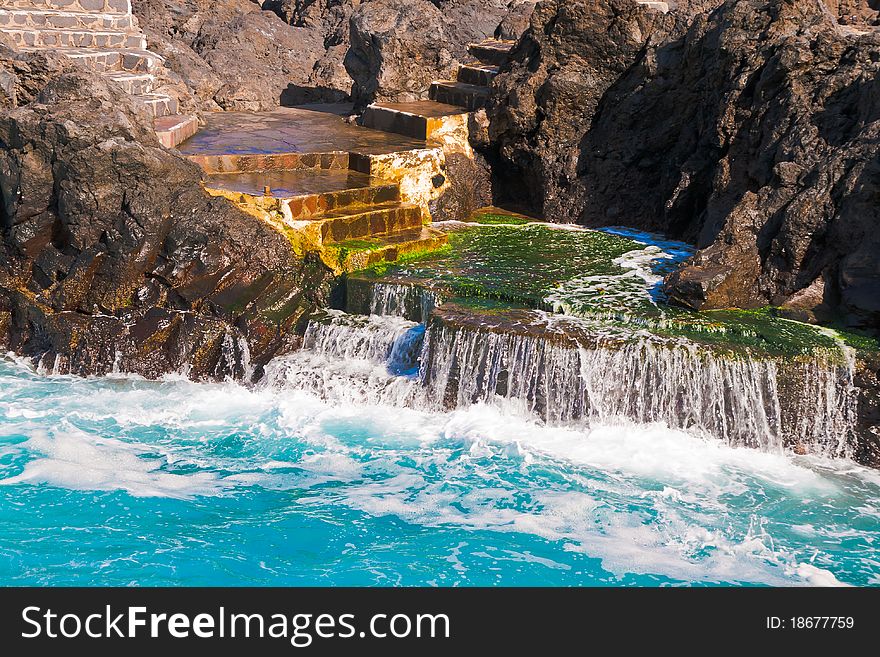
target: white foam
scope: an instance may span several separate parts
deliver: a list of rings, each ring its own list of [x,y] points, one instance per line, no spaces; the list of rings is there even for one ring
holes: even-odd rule
[[[606,471],[647,478],[673,486],[684,483],[690,486],[698,485],[717,492],[717,481],[728,478],[729,484],[739,487],[737,474],[760,478],[774,485],[822,494],[833,493],[837,486],[816,472],[786,455],[728,446],[717,440],[703,438],[684,431],[671,429],[663,424],[637,425],[623,421],[618,424],[596,426],[589,429],[541,426],[524,419],[501,415],[498,409],[483,405],[452,413],[445,428],[445,435],[476,443],[512,443],[532,452]]]
[[[419,526],[527,534],[565,545],[568,550],[601,559],[604,568],[613,575],[654,574],[689,582],[750,582],[772,584],[835,585],[845,578],[825,556],[814,560],[798,552],[801,541],[781,536],[758,516],[749,524],[737,496],[767,491],[807,508],[845,501],[848,511],[876,518],[880,479],[852,463],[737,449],[662,425],[611,424],[591,427],[549,427],[510,413],[503,402],[442,414],[353,402],[335,407],[306,392],[268,387],[248,389],[232,384],[202,385],[181,381],[150,382],[133,380],[99,381],[72,380],[52,401],[48,417],[64,418],[55,430],[40,432],[49,420],[28,415],[46,402],[33,398],[14,407],[22,411],[2,428],[10,436],[30,435],[29,441],[10,447],[30,457],[21,471],[0,481],[0,485],[45,484],[79,490],[122,490],[136,496],[188,498],[201,495],[234,494],[237,488],[256,486],[276,490],[318,487],[295,503],[306,505],[340,504],[373,516],[392,515]],[[213,439],[244,430],[260,449],[258,455],[225,456],[208,449]],[[805,544],[813,541],[807,528],[816,526],[826,540],[854,540],[806,515],[792,519]],[[91,427],[125,428],[126,441],[100,437],[101,430],[76,428],[81,419]],[[154,444],[141,427],[154,427],[170,434]],[[286,441],[298,445],[296,451],[272,450]]]
[[[194,496],[215,494],[221,486],[215,475],[202,471],[189,474],[177,474],[163,470],[167,463],[164,459],[150,458],[147,450],[115,440],[98,438],[68,427],[51,432],[35,432],[22,446],[38,456],[29,460],[20,474],[0,480],[0,485],[7,486],[19,484],[45,484],[76,490],[125,491],[136,497],[165,497],[186,499]]]
[[[819,568],[808,563],[800,563],[792,566],[791,571],[811,586],[824,587],[839,587],[848,585],[841,582],[829,571]]]

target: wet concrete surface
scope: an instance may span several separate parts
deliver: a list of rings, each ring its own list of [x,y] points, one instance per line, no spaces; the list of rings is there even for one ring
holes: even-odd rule
[[[316,107],[301,108],[283,108],[270,112],[219,112],[206,115],[206,126],[197,134],[178,147],[184,155],[200,155],[204,156],[292,153],[321,153],[346,152],[364,155],[380,155],[426,148],[426,141],[349,124],[336,112],[324,111]]]
[[[275,171],[246,172],[227,174],[217,174],[206,176],[205,183],[207,187],[258,196],[265,195],[266,187],[269,187],[269,196],[282,199],[315,194],[324,194],[348,190],[355,190],[389,185],[389,183],[359,172],[348,170],[279,170]]]
[[[447,116],[453,116],[468,113],[468,110],[457,106],[440,103],[433,101],[412,101],[414,102],[392,103],[377,103],[376,107],[410,114],[430,118],[441,118]]]

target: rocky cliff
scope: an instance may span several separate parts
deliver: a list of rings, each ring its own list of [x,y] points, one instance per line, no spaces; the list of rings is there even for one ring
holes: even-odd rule
[[[165,58],[167,67],[174,71],[193,92],[201,110],[269,110],[280,105],[313,102],[334,102],[349,97],[351,82],[342,65],[342,54],[331,43],[324,24],[288,24],[273,11],[263,10],[260,3],[253,0],[133,0],[132,6],[147,37],[150,48]]]
[[[200,171],[181,157],[159,146],[146,118],[136,112],[127,95],[107,85],[100,77],[85,75],[66,60],[49,56],[16,54],[2,48],[0,60],[0,344],[60,373],[103,374],[115,368],[153,378],[171,371],[185,371],[195,378],[247,377],[276,354],[294,346],[297,323],[323,299],[329,272],[318,262],[297,260],[284,237],[225,201],[209,197],[200,186]]]
[[[871,31],[858,35],[839,27],[835,16],[821,0],[728,0],[709,13],[706,3],[681,4],[667,16],[639,6],[629,0],[546,0],[540,4],[508,70],[499,77],[489,113],[493,152],[500,173],[526,192],[525,200],[549,219],[595,225],[623,224],[695,240],[700,250],[694,261],[670,278],[667,287],[674,301],[696,308],[786,306],[799,318],[842,322],[850,326],[876,330],[880,325],[880,223],[878,160],[880,38]]]
[[[201,110],[265,110],[282,105],[355,100],[361,107],[375,100],[409,100],[426,98],[431,81],[450,76],[465,55],[468,43],[492,37],[517,38],[525,29],[536,0],[133,0],[133,9],[149,39],[150,47],[166,58],[167,65],[192,89]]]

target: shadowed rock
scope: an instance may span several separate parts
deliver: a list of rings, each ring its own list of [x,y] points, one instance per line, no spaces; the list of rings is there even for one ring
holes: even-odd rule
[[[880,257],[877,138],[880,103],[876,80],[880,59],[880,39],[872,33],[856,37],[841,30],[821,0],[729,0],[713,12],[688,16],[700,3],[664,15],[644,9],[627,0],[541,2],[507,72],[500,74],[489,115],[502,173],[521,181],[529,202],[550,219],[594,225],[624,224],[694,240],[701,249],[693,262],[671,277],[667,286],[672,301],[696,308],[790,306],[795,316],[808,319],[839,319],[851,326],[876,330],[880,325]]]

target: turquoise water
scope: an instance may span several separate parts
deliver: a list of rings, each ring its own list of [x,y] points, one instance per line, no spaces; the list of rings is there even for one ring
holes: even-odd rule
[[[131,378],[81,379],[42,376],[7,358],[0,365],[0,583],[8,585],[478,585],[880,584],[880,475],[851,463],[739,449],[655,424],[546,428],[499,407],[478,406],[443,414],[376,406],[333,406],[303,392],[282,387],[197,384],[176,378],[154,383]]]

